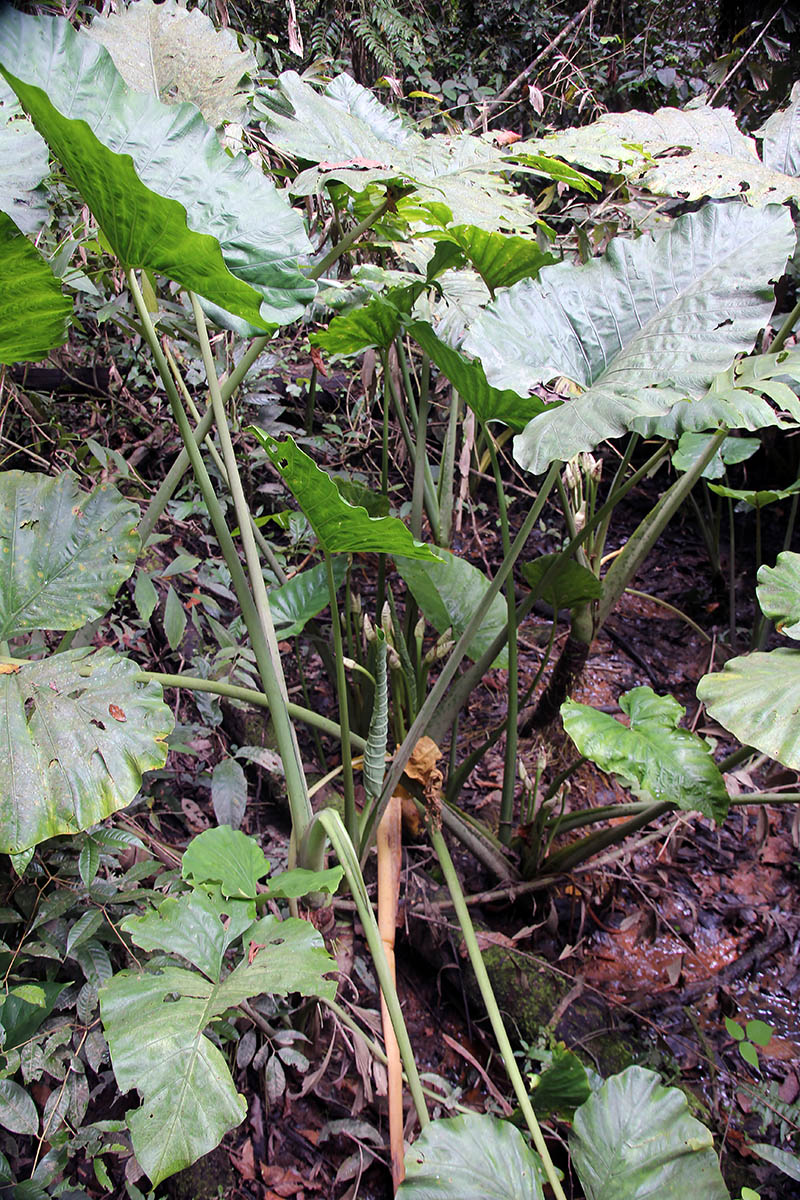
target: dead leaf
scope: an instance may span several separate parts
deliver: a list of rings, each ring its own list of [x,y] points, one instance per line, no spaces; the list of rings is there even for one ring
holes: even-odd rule
[[[316,368],[319,374],[326,378],[329,376],[325,366],[322,354],[322,352],[319,347],[313,346],[310,351],[310,355],[313,364]]]
[[[250,1181],[256,1181],[256,1176],[253,1145],[251,1139],[247,1139],[243,1145],[239,1154],[238,1158],[231,1156],[239,1172],[244,1179]]]
[[[677,985],[683,970],[683,954],[678,954],[666,962],[666,970],[669,981],[673,987]]]
[[[211,823],[202,811],[197,803],[189,797],[183,797],[181,800],[181,807],[191,833],[199,833],[204,831],[210,827]]]
[[[499,146],[504,146],[513,144],[521,139],[521,134],[511,130],[503,129],[493,131],[492,136],[495,143]]]
[[[108,708],[109,714],[116,720],[120,722],[125,722],[127,719],[126,715],[123,709],[114,703],[109,703]]]
[[[288,42],[290,51],[302,58],[304,55],[304,45],[302,35],[299,27],[294,0],[289,0]]]
[[[16,674],[21,668],[20,664],[6,663],[0,663],[0,675],[5,674]]]
[[[541,115],[544,108],[544,95],[541,89],[529,83],[528,88],[529,101],[537,115]]]
[[[405,767],[405,773],[408,777],[422,783],[427,798],[439,798],[444,777],[435,764],[442,758],[442,752],[434,741],[425,735],[417,742]]]

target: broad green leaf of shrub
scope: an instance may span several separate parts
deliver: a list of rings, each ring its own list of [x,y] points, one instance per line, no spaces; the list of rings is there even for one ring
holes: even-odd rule
[[[0,472],[0,640],[6,640],[19,633],[34,629],[73,630],[106,613],[122,583],[132,574],[140,543],[136,527],[139,517],[138,507],[123,498],[111,484],[101,484],[91,493],[82,492],[74,475],[67,471],[53,477],[18,471]]]
[[[800,1182],[800,1157],[790,1152],[766,1143],[751,1143],[747,1147],[761,1158],[775,1167],[790,1179]]]
[[[788,107],[773,114],[756,134],[763,138],[762,155],[765,163],[768,167],[794,177],[800,176],[800,80],[793,85]]]
[[[338,866],[321,870],[311,870],[303,868],[294,868],[274,875],[267,882],[264,894],[276,898],[301,898],[315,892],[326,892],[332,895],[336,892],[344,874],[343,868]]]
[[[39,186],[50,173],[48,146],[26,118],[15,95],[4,79],[0,78],[0,212],[6,213],[23,233],[32,235],[38,233],[47,220],[49,212],[46,194]],[[5,295],[13,294],[5,281],[0,290]]]
[[[106,647],[94,651],[89,648],[72,649],[40,661],[30,661],[0,676],[0,852],[17,853],[53,836],[85,830],[131,802],[139,790],[143,771],[163,767],[167,755],[166,738],[173,725],[172,713],[163,702],[159,684],[137,682],[137,665]]]
[[[382,553],[437,562],[439,557],[433,550],[414,539],[401,520],[390,516],[374,518],[369,516],[365,508],[352,505],[342,498],[333,479],[324,472],[299,448],[291,437],[281,442],[252,426],[249,430],[257,436],[273,465],[294,496],[326,553]]]
[[[229,157],[194,105],[165,105],[152,96],[129,90],[104,47],[77,33],[65,19],[27,16],[7,6],[0,17],[0,70],[88,205],[120,262],[127,267],[141,267],[166,276],[256,327],[295,320],[315,293],[315,285],[299,273],[296,259],[311,249],[300,218],[245,156]]]
[[[277,638],[288,639],[301,633],[307,623],[328,607],[330,601],[325,563],[320,563],[295,575],[282,585],[270,588],[269,601]],[[344,559],[338,558],[333,561],[334,580],[338,590],[344,580],[348,564]]]
[[[222,979],[216,965],[222,956],[210,951],[203,957],[207,972],[202,973],[170,964],[157,971],[124,971],[114,976],[100,992],[101,1014],[119,1090],[139,1089],[143,1104],[127,1114],[136,1158],[154,1185],[213,1149],[224,1135],[246,1117],[246,1099],[236,1092],[225,1058],[204,1032],[213,1020],[250,997],[263,994],[319,996],[334,997],[336,985],[323,977],[336,966],[325,951],[319,934],[308,922],[291,919],[282,922],[269,915],[249,929],[250,955]],[[211,936],[214,948],[228,936],[221,918],[221,907],[197,892],[186,898],[182,923],[172,918],[162,933],[181,938],[181,924],[191,923],[191,909],[196,908],[197,943],[213,915],[220,932]],[[125,924],[135,942],[145,927],[130,919]],[[153,944],[153,937],[141,934],[146,947]]]
[[[591,1087],[586,1068],[574,1052],[567,1049],[563,1043],[557,1043],[547,1056],[541,1068],[529,1074],[530,1098],[535,1111],[539,1117],[557,1116],[562,1119],[572,1121],[575,1109],[585,1102],[591,1094]]]
[[[637,111],[605,114],[591,125],[567,130],[513,146],[515,152],[534,150],[559,157],[590,170],[624,175],[638,186],[658,194],[689,199],[738,197],[755,206],[784,201],[800,194],[797,183],[773,161],[759,160],[754,140],[739,131],[731,110],[703,105],[692,109],[661,108],[654,114]]]
[[[768,653],[758,652],[728,660],[722,671],[704,676],[698,684],[697,694],[711,716],[734,735],[744,745],[750,745],[795,770],[800,769],[800,721],[796,718],[800,708],[800,651],[783,646]]]
[[[406,329],[450,381],[481,422],[500,421],[519,433],[533,417],[545,411],[548,406],[537,396],[522,396],[512,390],[495,388],[488,384],[480,359],[469,359],[440,339],[428,323],[421,321],[414,321]]]
[[[256,72],[258,63],[251,51],[241,51],[232,29],[217,30],[211,20],[199,9],[189,10],[172,0],[156,4],[153,0],[136,0],[109,16],[97,15],[82,33],[105,46],[126,83],[135,90],[151,93],[167,105],[188,101],[197,106],[210,126],[217,127],[225,121],[241,122],[245,115],[248,97],[238,88],[243,76]]]
[[[800,480],[786,488],[782,489],[741,489],[731,488],[721,484],[709,483],[709,488],[720,496],[744,503],[754,508],[760,509],[778,501],[786,499],[800,491]]]
[[[458,1117],[431,1121],[405,1154],[405,1179],[397,1191],[398,1200],[544,1200],[539,1160],[514,1125],[489,1115],[465,1114]]]
[[[62,992],[69,985],[65,983],[43,981],[11,987],[9,991],[0,996],[0,1026],[4,1032],[3,1052],[7,1054],[10,1050],[21,1046],[32,1037],[52,1011]]]
[[[227,825],[221,825],[217,828],[207,830],[192,839],[183,856],[182,865],[182,877],[196,885],[215,883],[220,885],[223,896],[234,898],[252,898],[256,896],[259,882],[269,871],[269,863],[255,839]]]
[[[615,774],[638,796],[671,803],[684,810],[698,811],[717,822],[725,818],[729,801],[723,778],[706,745],[698,736],[677,726],[686,711],[672,696],[660,697],[649,687],[637,687],[620,697],[620,708],[631,719],[629,728],[609,715],[569,699],[561,706],[564,728],[580,752],[606,772]]]
[[[722,1178],[710,1131],[690,1114],[685,1095],[676,1088],[663,1088],[657,1074],[635,1065],[612,1077],[577,1110],[569,1139],[572,1161],[588,1200],[665,1200],[729,1200],[729,1193]]]
[[[449,242],[461,250],[466,260],[471,263],[493,295],[500,288],[509,287],[522,279],[536,277],[541,268],[553,264],[557,261],[554,256],[540,249],[538,243],[531,238],[489,232],[476,226],[458,225],[443,231],[432,231],[424,236],[433,238],[438,243]]]
[[[718,479],[724,475],[725,467],[748,460],[760,447],[761,443],[760,439],[731,437],[725,439],[702,473],[702,479]],[[671,460],[674,469],[679,472],[688,471],[704,453],[714,434],[686,432],[681,435]]]
[[[800,554],[789,551],[784,551],[778,555],[775,567],[763,564],[758,571],[757,595],[762,612],[774,622],[778,632],[800,641]]]
[[[278,81],[278,99],[290,103],[292,116],[277,103],[261,110],[266,119],[266,135],[275,148],[314,165],[300,173],[289,188],[296,195],[314,194],[333,181],[342,183],[359,193],[371,184],[399,180],[412,187],[418,201],[444,204],[456,222],[474,225],[489,231],[524,229],[534,224],[535,216],[528,197],[516,192],[506,177],[516,168],[491,141],[465,134],[455,137],[439,134],[426,138],[408,128],[367,92],[345,76],[338,76],[322,94],[291,71],[282,73]]]
[[[211,779],[211,797],[215,816],[219,825],[228,825],[237,830],[241,825],[247,805],[247,781],[242,766],[232,758],[225,758],[214,766]]]
[[[410,286],[390,289],[382,295],[376,296],[362,306],[335,317],[326,330],[312,335],[309,340],[330,355],[347,356],[359,353],[370,347],[387,350],[401,329],[403,320],[410,312],[425,285],[423,281]]]
[[[602,583],[592,571],[571,559],[555,553],[540,556],[533,561],[522,566],[522,575],[530,587],[555,610],[574,607],[602,597]]]
[[[460,637],[490,586],[490,581],[480,569],[446,550],[437,549],[442,561],[433,563],[402,558],[396,559],[396,567],[425,617],[440,634],[451,628],[455,637]],[[498,594],[492,602],[481,626],[465,652],[473,661],[479,658],[506,624],[508,613],[505,598]],[[506,669],[508,665],[508,653],[505,647],[493,662],[493,667]]]
[[[727,368],[736,355],[751,348],[775,303],[768,280],[780,274],[794,245],[794,230],[788,210],[774,205],[758,211],[740,203],[710,206],[675,220],[660,238],[615,239],[604,256],[579,267],[567,262],[543,269],[538,281],[523,281],[499,295],[473,325],[463,345],[467,352],[481,358],[488,379],[494,386],[511,388],[521,393],[563,377],[585,390],[579,397],[534,419],[514,441],[514,456],[524,468],[540,474],[554,460],[566,460],[608,438],[619,437],[640,417],[667,412],[679,399],[702,397],[718,372]]]
[[[28,1092],[18,1083],[11,1079],[3,1078],[0,1081],[0,1125],[11,1132],[25,1136],[36,1136],[39,1130],[39,1119],[35,1104]]]
[[[790,381],[800,379],[800,350],[793,348],[776,354],[752,355],[738,361],[715,377],[707,393],[699,400],[680,400],[665,416],[640,418],[633,422],[631,428],[644,436],[657,436],[674,441],[682,432],[695,432],[723,427],[756,431],[768,427],[787,428],[800,422],[800,403]]]
[[[30,241],[20,231],[6,212],[0,210],[0,293],[5,299],[0,312],[0,363],[8,364],[25,361],[39,361],[66,340],[72,312],[72,303],[63,293],[50,268]]]

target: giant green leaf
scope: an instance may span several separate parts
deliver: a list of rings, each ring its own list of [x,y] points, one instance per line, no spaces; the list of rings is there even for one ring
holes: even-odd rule
[[[82,492],[74,475],[67,471],[53,477],[18,471],[0,472],[0,641],[22,632],[35,629],[72,630],[106,613],[121,585],[132,574],[140,544],[136,526],[140,515],[137,506],[124,499],[112,485],[102,483],[90,493]]]
[[[785,427],[800,422],[800,403],[790,382],[800,378],[800,350],[794,348],[773,354],[753,355],[737,361],[714,378],[708,392],[698,400],[681,400],[663,417],[641,417],[632,423],[632,428],[645,436],[658,436],[671,440],[688,431],[694,432],[726,426],[754,431],[769,427]]]
[[[277,637],[282,640],[296,636],[305,628],[306,624],[331,604],[325,564],[320,563],[293,576],[282,585],[271,588],[269,594],[270,607]],[[333,561],[334,580],[338,590],[344,580],[348,564],[344,559],[338,558]]]
[[[522,396],[510,389],[497,389],[488,384],[483,367],[479,359],[468,359],[437,336],[432,327],[425,322],[416,321],[408,325],[408,331],[449,380],[481,422],[500,421],[516,431],[521,431],[533,417],[545,411],[548,406],[537,396]]]
[[[0,293],[4,298],[0,313],[0,363],[38,361],[66,340],[73,304],[63,293],[50,268],[33,245],[20,231],[5,211],[0,211]]]
[[[770,567],[765,564],[761,566],[758,572],[757,594],[760,606],[765,615],[775,622],[777,631],[796,640],[800,639],[800,554],[790,551],[784,551],[778,555],[775,567]]]
[[[235,33],[230,29],[217,30],[208,16],[198,8],[190,10],[173,0],[135,0],[108,16],[98,14],[82,33],[105,46],[126,83],[133,89],[150,93],[168,105],[188,101],[197,106],[210,126],[217,127],[225,121],[241,122],[246,112],[247,96],[237,88],[244,75],[254,73],[258,65],[252,51],[240,51]]]
[[[490,582],[480,569],[446,550],[438,549],[442,561],[434,563],[399,557],[396,562],[397,569],[427,620],[441,633],[451,628],[456,639],[460,637],[490,586]],[[508,613],[505,599],[497,594],[492,602],[481,626],[465,651],[470,658],[477,660],[506,625]],[[508,653],[505,647],[494,661],[493,666],[505,669],[508,665]]]
[[[730,437],[725,439],[703,471],[701,477],[705,479],[718,479],[724,476],[725,467],[746,461],[756,453],[762,444],[759,438]],[[688,471],[706,451],[714,434],[706,433],[684,432],[679,439],[677,447],[672,456],[672,467],[679,472]]]
[[[311,249],[300,218],[244,155],[228,156],[193,104],[165,105],[152,96],[128,89],[105,48],[77,33],[65,19],[26,16],[7,6],[0,17],[0,70],[85,199],[120,261],[127,267],[148,267],[258,327],[297,319],[316,286],[300,274],[296,260]]]
[[[800,176],[800,81],[794,83],[788,107],[773,114],[758,132],[763,139],[762,153],[765,164],[772,169],[794,177]]]
[[[586,391],[575,400],[533,419],[515,442],[514,455],[524,468],[540,474],[553,459],[566,460],[608,438],[620,436],[640,417],[666,411],[682,398],[703,396],[717,372],[726,369],[736,355],[749,349],[770,315],[774,300],[768,280],[781,273],[795,241],[789,210],[774,205],[758,211],[740,203],[711,205],[676,220],[660,238],[615,239],[604,256],[579,267],[566,262],[542,270],[538,281],[523,281],[499,295],[473,326],[464,343],[465,350],[481,358],[489,382],[523,393],[564,376]]]
[[[620,708],[630,719],[629,728],[610,715],[567,699],[561,708],[564,728],[582,755],[592,760],[604,771],[617,775],[635,794],[674,804],[681,809],[700,812],[718,822],[726,817],[729,801],[723,778],[710,753],[708,746],[695,734],[677,725],[686,710],[671,696],[660,697],[649,687],[637,687],[620,697]]]
[[[800,769],[800,651],[783,646],[768,653],[758,652],[728,660],[722,671],[704,676],[698,684],[697,694],[711,716],[745,745],[750,745],[795,770]]]
[[[488,1115],[466,1114],[454,1118],[433,1120],[405,1153],[405,1179],[397,1191],[398,1200],[544,1200],[539,1160],[513,1124]]]
[[[663,1088],[657,1074],[635,1065],[612,1077],[577,1110],[569,1140],[572,1160],[588,1200],[706,1200],[729,1200],[729,1194],[722,1178],[710,1131],[690,1114],[685,1096],[678,1088]]]
[[[26,234],[37,234],[47,219],[49,210],[44,190],[39,186],[50,172],[48,147],[25,116],[15,95],[4,79],[0,78],[0,210],[10,216],[17,227]],[[4,281],[0,293],[5,295],[14,294]]]
[[[254,427],[249,427],[258,438],[275,468],[294,496],[312,527],[324,551],[328,553],[381,553],[437,561],[437,556],[431,549],[414,539],[401,520],[390,516],[374,518],[369,516],[365,508],[351,504],[342,498],[334,481],[324,472],[299,448],[290,436],[282,443]]]
[[[571,129],[529,142],[517,143],[513,148],[515,154],[536,151],[560,157],[585,168],[606,173],[620,173],[639,186],[659,195],[677,196],[686,199],[740,197],[757,206],[772,202],[781,202],[800,195],[800,185],[779,164],[779,153],[760,162],[754,140],[739,131],[731,110],[703,105],[685,110],[665,107],[653,114],[637,111],[604,114],[592,125]]]
[[[323,977],[336,966],[325,951],[320,935],[308,922],[292,919],[281,921],[269,915],[249,930],[251,954],[223,979],[216,967],[220,954],[207,961],[208,975],[169,964],[158,971],[122,971],[100,991],[101,1013],[117,1082],[122,1092],[137,1088],[143,1104],[127,1114],[136,1157],[154,1185],[214,1148],[228,1130],[239,1124],[247,1112],[245,1098],[237,1093],[224,1056],[204,1032],[213,1020],[250,997],[262,994],[322,996],[333,997],[337,986]],[[212,904],[196,893],[185,901],[187,909],[195,904],[202,913],[197,919],[199,928],[211,919]],[[137,945],[141,928],[133,918],[124,923]],[[161,945],[169,950],[168,933],[179,933],[172,921],[162,932]],[[214,918],[221,931],[214,944],[227,937],[219,912]],[[150,926],[142,939],[147,947],[153,944]]]
[[[173,725],[173,715],[163,702],[159,684],[137,682],[137,666],[105,647],[94,652],[89,648],[72,649],[43,660],[24,663],[10,673],[0,673],[0,852],[17,853],[50,837],[87,829],[133,801],[139,789],[143,772],[163,766],[167,752],[165,740]]]
[[[528,198],[514,191],[506,176],[515,168],[490,141],[466,134],[455,137],[439,134],[426,138],[402,125],[401,121],[346,77],[338,77],[320,94],[291,70],[279,76],[279,97],[291,107],[290,116],[276,104],[266,111],[268,139],[281,151],[314,165],[301,173],[290,186],[295,195],[312,194],[334,180],[360,192],[372,183],[400,180],[413,187],[420,201],[444,203],[456,222],[473,225],[489,231],[514,230],[530,227],[536,218]]]

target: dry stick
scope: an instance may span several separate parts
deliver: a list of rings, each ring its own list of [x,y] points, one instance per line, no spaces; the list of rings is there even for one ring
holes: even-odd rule
[[[378,879],[378,925],[391,976],[396,985],[395,950],[395,939],[402,855],[401,844],[401,797],[394,793],[378,825],[376,842]],[[399,1047],[384,996],[381,990],[381,1015],[387,1059],[390,1150],[393,1189],[397,1191],[405,1176],[404,1166],[402,1064]]]
[[[782,6],[779,4],[771,18],[766,23],[760,32],[738,61],[734,65],[714,91],[709,98],[708,105],[712,105],[714,101],[720,92],[739,69],[764,36],[772,23],[776,18],[780,11]]]
[[[587,15],[591,14],[596,6],[597,0],[591,0],[584,8],[569,20],[559,32],[535,57],[513,81],[491,101],[483,106],[480,115],[468,127],[468,132],[471,132],[484,122],[490,111],[500,106],[531,74],[541,61],[547,58],[566,38],[574,28],[580,24]]]

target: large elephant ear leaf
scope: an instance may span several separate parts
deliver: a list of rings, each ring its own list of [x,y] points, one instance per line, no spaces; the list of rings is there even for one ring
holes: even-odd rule
[[[136,0],[109,16],[98,15],[81,33],[106,46],[126,83],[133,89],[148,92],[166,103],[191,102],[197,106],[210,126],[217,127],[225,121],[240,122],[245,113],[248,98],[238,87],[243,77],[254,72],[258,64],[252,52],[240,50],[234,33],[231,29],[217,30],[210,19],[198,8],[190,10],[172,0],[156,3],[152,0]]]
[[[577,1110],[569,1140],[573,1163],[588,1200],[644,1200],[689,1197],[705,1200],[729,1200],[709,1130],[690,1115],[685,1095],[677,1088],[663,1088],[657,1074],[635,1065],[612,1077]]]
[[[498,296],[473,325],[464,343],[465,350],[481,358],[489,383],[523,393],[564,376],[585,391],[571,402],[533,419],[514,444],[514,455],[524,468],[540,474],[554,460],[566,460],[628,430],[638,418],[668,411],[678,400],[703,396],[715,375],[728,367],[737,354],[748,351],[770,314],[775,298],[767,280],[781,274],[795,241],[790,213],[779,205],[757,210],[740,203],[712,205],[676,220],[660,238],[615,239],[604,256],[580,267],[567,262],[543,269],[538,281],[522,281]]]
[[[73,304],[63,293],[50,268],[33,245],[20,231],[5,211],[0,211],[0,295],[8,299],[0,309],[0,363],[8,364],[25,361],[40,361],[49,351],[66,341]]]
[[[489,232],[473,225],[458,225],[442,231],[434,231],[429,235],[438,243],[445,241],[459,248],[481,277],[492,295],[500,288],[509,287],[522,279],[535,277],[542,268],[557,261],[554,256],[541,249],[533,238]]]
[[[323,471],[299,448],[291,437],[281,442],[254,427],[249,429],[257,436],[273,465],[294,496],[326,553],[383,553],[438,562],[438,556],[430,548],[415,540],[402,521],[392,516],[370,517],[365,507],[351,504],[342,497],[333,479]]]
[[[0,680],[0,852],[18,853],[48,838],[89,828],[131,802],[139,791],[143,772],[162,767],[168,753],[165,740],[173,725],[172,714],[161,699],[161,689],[157,684],[137,682],[137,665],[105,648],[95,651],[85,648],[62,652],[47,659],[6,666]]]
[[[19,633],[36,629],[72,630],[107,612],[121,584],[132,572],[141,543],[136,529],[139,515],[137,506],[126,500],[111,485],[101,485],[88,495],[80,490],[76,477],[67,471],[55,477],[17,471],[0,473],[0,640],[6,640]]]
[[[794,177],[800,176],[800,81],[793,84],[789,106],[785,109],[774,113],[757,133],[763,140],[762,153],[765,164],[773,169]]]
[[[466,1114],[458,1117],[431,1121],[405,1154],[405,1179],[397,1191],[398,1200],[544,1200],[540,1163],[537,1155],[528,1147],[519,1131],[510,1123],[488,1115]]]
[[[800,707],[800,651],[789,648],[779,648],[767,653],[759,652],[729,660],[721,671],[704,676],[699,682],[697,694],[712,718],[736,736],[743,745],[750,745],[795,770],[800,770],[800,722],[797,717]]]
[[[595,762],[602,770],[616,775],[637,794],[672,803],[683,810],[698,811],[718,822],[727,814],[729,799],[722,776],[704,742],[696,735],[677,726],[686,711],[672,696],[660,697],[649,687],[637,687],[620,698],[620,708],[631,719],[629,728],[609,715],[570,700],[562,704],[561,713],[565,729],[581,754]]]
[[[778,555],[775,567],[764,565],[758,571],[757,595],[761,608],[765,615],[775,623],[777,631],[796,640],[800,640],[800,554],[789,551],[784,551]]]
[[[255,327],[295,320],[315,293],[315,285],[299,272],[296,259],[311,249],[300,218],[245,156],[229,157],[194,105],[163,105],[154,97],[128,89],[105,48],[77,33],[65,19],[27,16],[7,6],[0,17],[0,70],[91,209],[120,262],[128,268],[144,267],[166,276]]]
[[[49,154],[46,142],[41,138],[23,112],[15,95],[4,79],[0,78],[0,211],[7,213],[22,232],[35,235],[47,221],[49,209],[44,191],[39,185],[49,174]],[[11,294],[3,287],[2,294]]]

